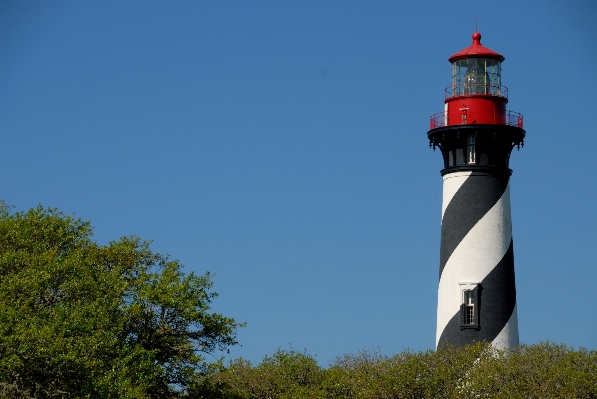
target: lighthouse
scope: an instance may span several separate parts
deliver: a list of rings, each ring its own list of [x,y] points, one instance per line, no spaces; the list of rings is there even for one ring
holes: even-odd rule
[[[440,149],[443,159],[443,190],[436,341],[437,348],[447,345],[461,346],[477,341],[491,342],[494,347],[501,349],[516,347],[519,343],[517,313],[509,181],[512,171],[509,167],[510,155],[514,147],[519,148],[524,145],[525,132],[521,113],[507,110],[508,90],[501,82],[501,67],[504,56],[482,45],[480,32],[472,34],[472,45],[448,58],[452,68],[452,84],[445,89],[444,110],[431,116],[428,136],[430,148]]]

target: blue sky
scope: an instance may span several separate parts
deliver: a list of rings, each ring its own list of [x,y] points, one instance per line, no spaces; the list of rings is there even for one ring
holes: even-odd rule
[[[187,272],[213,272],[218,298],[212,309],[248,323],[237,335],[242,346],[231,348],[229,358],[244,357],[256,363],[279,347],[308,351],[324,366],[337,355],[375,347],[385,354],[434,348],[439,255],[442,183],[440,154],[429,149],[426,137],[430,115],[443,109],[444,88],[450,84],[450,55],[470,45],[477,15],[482,44],[505,55],[501,80],[509,89],[509,109],[523,113],[527,138],[524,149],[513,153],[511,187],[519,320],[521,342],[531,344],[546,340],[597,349],[597,232],[596,123],[597,101],[597,2],[387,2],[365,1],[338,2],[68,1],[53,2],[1,1],[0,6],[0,197],[22,211],[41,203],[91,221],[100,244],[130,234],[153,240],[155,250],[181,260]]]

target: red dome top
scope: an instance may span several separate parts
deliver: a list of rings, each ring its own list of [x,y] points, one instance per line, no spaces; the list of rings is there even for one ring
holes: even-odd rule
[[[472,45],[451,56],[449,59],[450,62],[453,62],[457,60],[468,58],[490,58],[497,59],[500,61],[504,61],[505,57],[498,53],[480,44],[481,35],[479,32],[475,32],[472,36],[473,41]]]

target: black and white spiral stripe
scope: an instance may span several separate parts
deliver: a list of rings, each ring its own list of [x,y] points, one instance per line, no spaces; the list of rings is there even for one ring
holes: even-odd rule
[[[440,257],[440,278],[439,282],[436,343],[437,348],[446,344],[463,345],[475,341],[488,341],[498,348],[510,348],[518,345],[518,332],[510,203],[509,175],[466,171],[450,173],[444,176],[442,223]],[[462,291],[461,287],[463,283],[476,284],[479,289],[479,301],[477,308],[479,319],[478,328],[461,329],[461,317]]]

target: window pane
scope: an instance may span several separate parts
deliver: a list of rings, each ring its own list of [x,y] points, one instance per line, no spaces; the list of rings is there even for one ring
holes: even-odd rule
[[[474,135],[471,135],[467,136],[467,163],[471,164],[472,163],[476,163],[476,156],[475,141],[475,137]]]
[[[455,61],[452,66],[452,95],[480,94],[500,95],[500,86],[501,82],[500,73],[501,64],[497,59],[483,58],[469,58]]]

